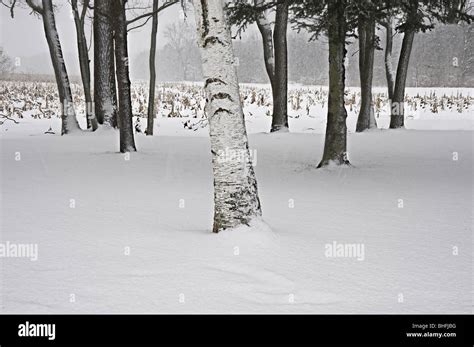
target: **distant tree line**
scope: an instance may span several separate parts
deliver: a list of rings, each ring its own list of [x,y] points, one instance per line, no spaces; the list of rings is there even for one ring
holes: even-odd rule
[[[474,87],[474,25],[464,23],[457,25],[441,25],[416,37],[407,78],[407,87]],[[322,40],[308,42],[307,34],[290,31],[288,37],[288,76],[291,83],[327,85],[328,81],[327,68],[327,43]],[[202,81],[201,63],[198,48],[194,41],[190,41],[185,52],[186,68],[178,56],[178,50],[169,43],[156,51],[156,77],[158,81]],[[234,39],[235,56],[239,58],[238,75],[239,81],[243,83],[268,83],[264,64],[260,38],[255,34],[249,36],[244,40]],[[12,57],[0,47],[0,74],[3,80],[21,80],[54,81],[54,75],[17,73]],[[357,39],[354,39],[352,44],[347,46],[348,51],[347,86],[360,86],[358,59],[358,48]],[[149,51],[144,51],[132,57],[131,79],[148,79],[149,73],[148,65]],[[384,60],[384,50],[376,50],[374,59],[373,86],[384,87],[386,83]],[[401,35],[394,35],[393,56],[398,56],[401,44]],[[385,46],[385,36],[379,31],[381,48]],[[70,75],[71,81],[80,83],[80,75]]]
[[[464,23],[456,25],[451,24],[438,26],[431,31],[416,36],[407,78],[407,87],[474,87],[474,25]],[[290,31],[288,37],[288,74],[290,82],[311,85],[327,85],[328,81],[327,69],[328,65],[327,51],[327,43],[323,40],[308,42],[308,35],[303,32],[298,33]],[[156,60],[160,62],[157,66],[157,81],[183,81],[184,71],[187,70],[186,80],[197,81],[202,80],[201,64],[197,46],[193,42],[186,53],[188,57],[186,70],[178,58],[176,50],[167,45],[157,50]],[[261,45],[261,40],[256,33],[241,40],[234,40],[234,51],[239,60],[238,73],[239,83],[268,83]],[[346,72],[347,86],[360,86],[358,60],[358,41],[355,37],[347,48],[348,67]],[[375,50],[373,78],[373,85],[379,87],[386,87],[386,80],[384,62],[384,50]],[[148,79],[147,61],[149,53],[145,51],[134,57],[131,73],[133,78],[140,79]],[[396,34],[394,38],[393,47],[393,57],[398,56],[401,45],[401,35]],[[380,37],[380,46],[385,47],[385,36],[382,29],[377,32]]]

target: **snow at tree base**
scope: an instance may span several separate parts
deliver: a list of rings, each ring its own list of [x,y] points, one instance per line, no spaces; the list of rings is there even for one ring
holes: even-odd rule
[[[213,182],[209,133],[203,113],[204,100],[202,84],[159,84],[154,136],[145,136],[146,118],[136,127],[138,115],[146,116],[147,84],[132,83],[134,124],[137,153],[118,153],[118,130],[100,128],[95,132],[77,132],[61,137],[61,119],[57,116],[58,100],[46,98],[55,88],[54,84],[2,82],[1,115],[13,114],[9,119],[1,117],[1,165],[0,312],[5,313],[182,313],[231,312],[354,313],[472,313],[473,112],[474,89],[408,88],[404,129],[389,130],[390,112],[385,88],[373,88],[375,118],[379,128],[355,134],[360,96],[359,88],[346,89],[349,166],[316,169],[322,157],[327,110],[327,87],[289,85],[289,133],[270,133],[271,90],[268,85],[243,85],[240,89],[251,155],[256,175],[263,216],[249,225],[212,234],[213,208]],[[16,257],[20,244],[37,244],[37,257]],[[83,129],[86,124],[83,102],[77,102],[76,114]],[[74,100],[80,100],[79,86],[71,85]]]

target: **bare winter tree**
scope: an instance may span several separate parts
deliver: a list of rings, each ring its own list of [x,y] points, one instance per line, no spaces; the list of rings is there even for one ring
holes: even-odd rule
[[[372,88],[374,57],[374,52],[378,42],[375,33],[377,19],[386,15],[385,2],[376,2],[372,0],[346,0],[334,1],[330,0],[314,2],[305,0],[294,0],[292,3],[293,21],[299,29],[307,29],[312,35],[313,40],[323,33],[327,34],[329,46],[329,88],[328,115],[325,142],[325,149],[319,167],[325,166],[331,163],[342,165],[349,163],[346,150],[347,132],[344,93],[346,74],[344,63],[347,54],[346,45],[347,37],[354,36],[356,28],[358,29],[359,43],[359,66],[361,90],[361,106],[356,128],[357,132],[376,127],[375,117],[372,102]]]
[[[398,0],[392,3],[402,16],[401,23],[397,26],[397,30],[404,33],[400,54],[398,62],[392,101],[391,99],[391,115],[390,128],[404,128],[404,109],[405,89],[408,72],[409,63],[416,32],[424,32],[433,28],[435,23],[455,23],[464,22],[471,23],[474,18],[469,12],[470,4],[470,0],[458,0],[418,1]]]
[[[158,16],[161,11],[179,2],[181,0],[167,0],[159,7],[159,0],[153,0],[152,12],[143,13],[131,19],[127,20],[126,24],[127,26],[127,31],[131,31],[142,27],[147,24],[148,20],[152,18],[151,40],[150,44],[149,61],[149,72],[150,70],[149,83],[148,107],[147,114],[147,126],[146,135],[153,135],[153,131],[155,112],[155,103],[156,63],[156,40],[158,24]]]
[[[189,24],[185,22],[180,21],[180,22],[169,25],[165,31],[164,36],[168,41],[167,47],[175,52],[179,61],[180,65],[182,66],[183,70],[182,80],[186,80],[189,78],[188,73],[190,63],[191,59],[191,53],[190,48],[195,41],[195,36]]]
[[[273,33],[272,26],[271,22],[269,18],[269,9],[263,9],[257,16],[256,23],[262,38],[263,49],[264,59],[266,71],[270,81],[273,90],[274,89],[273,85],[275,80],[275,55],[273,41]],[[260,7],[264,5],[264,0],[254,0],[255,6]]]
[[[387,17],[386,21],[382,21],[382,25],[385,27],[386,33],[386,40],[384,56],[384,60],[386,76],[389,100],[393,100],[394,80],[394,73],[392,61],[393,41],[394,34],[393,31],[393,20],[391,16]]]
[[[272,119],[271,132],[281,131],[283,132],[287,132],[289,128],[288,121],[288,111],[287,107],[288,101],[288,63],[287,40],[288,11],[289,1],[285,0],[278,3],[276,9],[274,32],[273,37],[274,41],[275,59],[274,83],[273,88],[273,102],[274,106]]]
[[[86,105],[86,110],[87,128],[92,128],[93,132],[97,129],[98,125],[93,112],[92,105],[91,82],[90,64],[87,41],[85,34],[85,20],[90,0],[82,0],[82,9],[79,11],[77,0],[70,0],[74,18],[77,40],[78,52],[81,76],[83,86]]]
[[[13,71],[14,70],[14,66],[12,60],[5,52],[3,48],[3,47],[0,46],[0,75],[9,73]]]
[[[41,16],[43,23],[44,30],[49,49],[51,59],[53,66],[61,104],[62,124],[62,128],[61,132],[63,135],[71,132],[80,130],[80,128],[76,118],[68,74],[64,60],[58,32],[56,26],[52,0],[42,0],[42,2],[31,0],[26,0],[27,3],[33,11]]]
[[[346,4],[344,0],[336,0],[332,1],[328,1],[328,27],[327,31],[329,46],[329,88],[328,111],[325,141],[323,157],[318,167],[322,167],[327,166],[333,163],[337,165],[348,164],[347,151],[347,127],[346,123],[347,113],[344,100],[345,80],[345,69],[344,62],[347,52],[345,46],[347,26],[346,25],[345,8]]]
[[[273,31],[270,23],[268,9],[263,10],[257,15],[256,23],[262,37],[265,65],[272,89],[273,105],[271,132],[282,131],[284,132],[289,130],[288,121],[287,97],[288,91],[288,62],[287,39],[288,11],[289,1],[284,1],[276,4],[276,8],[275,21]],[[255,6],[258,8],[264,5],[264,0],[255,0]]]
[[[347,153],[347,127],[346,123],[347,113],[345,106],[345,83],[346,73],[344,64],[347,52],[346,47],[347,34],[353,32],[355,19],[358,18],[358,12],[357,1],[345,0],[328,0],[317,2],[310,0],[295,0],[294,13],[294,20],[300,29],[306,29],[311,32],[313,40],[324,32],[328,38],[329,54],[329,88],[327,121],[323,157],[318,166],[319,168],[331,165],[345,165],[349,164]]]
[[[93,23],[94,37],[94,95],[95,115],[99,124],[103,124],[108,127],[115,128],[117,125],[117,102],[115,72],[113,30],[112,16],[110,10],[112,8],[113,0],[101,0],[94,3],[94,19]]]
[[[376,38],[375,31],[376,23],[375,16],[372,10],[374,6],[372,0],[366,0],[361,2],[365,8],[365,11],[360,11],[358,21],[359,47],[359,67],[361,94],[361,104],[356,127],[356,132],[361,132],[368,129],[377,127],[375,119],[372,97],[372,88],[374,59],[374,55],[376,44]]]
[[[133,128],[133,120],[129,71],[129,60],[127,42],[127,29],[126,12],[125,7],[127,0],[114,0],[112,3],[112,10],[113,20],[116,68],[116,74],[118,89],[118,102],[119,108],[118,117],[120,136],[120,152],[124,153],[127,152],[136,151]]]
[[[267,1],[261,0],[254,0],[253,6],[247,1],[242,0],[230,5],[226,8],[230,16],[230,22],[239,26],[238,33],[244,30],[249,23],[255,21],[260,32],[262,39],[265,67],[269,78],[272,90],[273,107],[271,132],[286,132],[289,130],[288,121],[288,111],[287,107],[288,101],[288,59],[287,38],[288,16],[290,1],[286,0]],[[273,30],[270,18],[270,9],[275,8],[275,17]]]
[[[247,136],[239,91],[230,31],[225,18],[222,0],[194,0],[198,44],[201,52],[203,73],[205,80],[204,84],[207,101],[205,109],[209,123],[214,180],[214,222],[213,231],[217,232],[241,225],[249,225],[253,219],[261,216],[261,209],[257,189],[257,183],[249,152]],[[226,155],[232,153],[230,157]]]
[[[155,62],[156,48],[156,41],[158,22],[158,6],[159,0],[153,0],[153,10],[151,36],[150,50],[149,61],[150,73],[149,84],[148,113],[147,117],[148,117],[146,134],[149,136],[153,136],[153,131],[155,112],[155,94],[156,72]]]
[[[401,49],[397,66],[395,82],[393,92],[393,96],[391,100],[391,115],[390,128],[397,128],[404,127],[404,107],[405,89],[410,57],[413,45],[415,34],[416,31],[410,28],[404,32]]]

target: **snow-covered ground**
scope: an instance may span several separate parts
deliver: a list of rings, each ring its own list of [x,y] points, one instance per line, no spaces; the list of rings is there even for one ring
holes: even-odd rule
[[[324,109],[310,108],[310,114],[289,119],[293,134],[267,134],[270,118],[246,105],[251,150],[256,154],[256,171],[265,224],[218,234],[212,234],[213,191],[209,141],[206,128],[184,129],[182,118],[158,118],[154,137],[136,136],[138,151],[127,156],[118,153],[118,133],[110,131],[63,136],[43,134],[50,126],[59,134],[60,119],[18,119],[19,125],[7,120],[1,127],[1,227],[0,244],[38,244],[38,259],[0,257],[0,312],[77,313],[265,312],[322,313],[471,313],[473,308],[473,239],[473,160],[472,105],[462,113],[454,111],[432,114],[419,111],[418,118],[407,119],[407,130],[377,130],[354,135],[355,111],[349,112],[348,151],[353,167],[316,169],[323,150]],[[330,256],[331,246],[357,244],[357,255]]]

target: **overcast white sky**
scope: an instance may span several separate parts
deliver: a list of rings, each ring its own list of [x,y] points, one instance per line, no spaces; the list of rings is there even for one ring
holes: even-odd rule
[[[41,19],[36,15],[31,13],[31,9],[26,4],[24,0],[19,0],[12,20],[9,9],[0,4],[0,43],[7,55],[18,61],[21,65],[17,66],[17,72],[52,74],[52,66],[50,62],[49,53]],[[77,45],[74,21],[69,2],[65,0],[53,0],[56,7],[55,15],[64,57],[69,74],[77,77],[80,73],[79,64],[77,56]],[[157,45],[159,49],[166,44],[167,40],[164,36],[166,28],[174,22],[186,20],[194,27],[193,9],[191,4],[187,4],[186,19],[184,18],[181,6],[176,4],[160,12],[159,17]],[[132,62],[143,52],[148,52],[150,43],[151,19],[146,26],[129,32],[128,41],[129,56]],[[146,13],[151,11],[152,0],[133,0],[134,6],[145,7],[145,10],[133,10],[127,11],[127,18],[131,19],[140,14]],[[86,21],[86,36],[89,43],[91,39],[91,20]],[[254,26],[250,26],[248,31],[243,38],[258,32]],[[131,66],[131,76],[135,74],[136,66]],[[94,54],[92,49],[90,55]]]
[[[5,7],[0,5],[0,44],[11,57],[19,56],[24,57],[34,56],[40,54],[48,53],[47,43],[45,38],[41,20],[30,13],[29,8],[22,8],[18,7],[15,11],[15,18],[11,19],[9,10]],[[56,14],[56,21],[63,49],[65,54],[76,54],[76,37],[73,18],[72,17],[69,4],[66,0],[54,1],[58,6],[58,10]],[[151,21],[146,26],[130,32],[129,39],[129,53],[131,57],[144,50],[147,50],[149,46],[150,25]],[[180,5],[175,5],[161,12],[159,18],[158,47],[164,45],[163,33],[166,27],[174,21],[179,20]],[[87,33],[90,34],[90,27],[88,24]],[[188,20],[194,20],[191,16]]]

